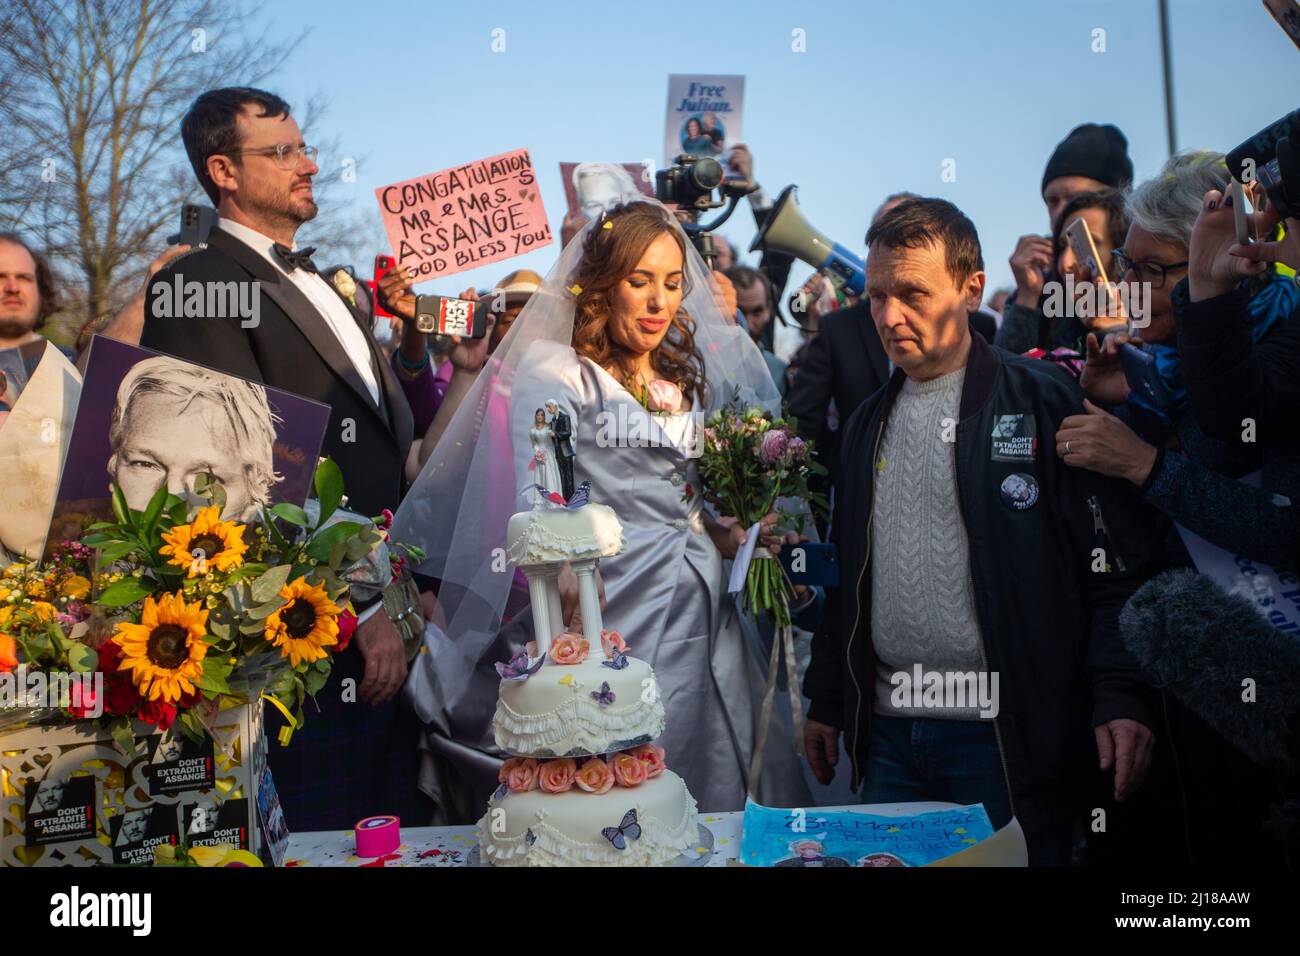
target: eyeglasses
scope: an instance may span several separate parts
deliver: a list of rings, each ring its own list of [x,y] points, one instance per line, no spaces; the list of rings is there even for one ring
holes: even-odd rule
[[[279,144],[274,146],[259,148],[234,149],[231,153],[246,153],[260,155],[273,156],[280,169],[287,170],[297,169],[304,157],[309,163],[315,164],[319,151],[317,147],[311,146],[301,146],[290,144]]]
[[[1113,251],[1113,262],[1116,276],[1121,278],[1131,270],[1137,275],[1138,281],[1148,281],[1153,289],[1163,288],[1169,272],[1189,266],[1187,261],[1167,265],[1151,261],[1134,262],[1122,248]]]

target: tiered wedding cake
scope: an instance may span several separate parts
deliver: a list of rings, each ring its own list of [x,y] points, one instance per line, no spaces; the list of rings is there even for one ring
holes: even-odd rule
[[[503,676],[494,721],[495,743],[510,755],[500,773],[500,785],[478,825],[482,857],[494,865],[563,866],[631,866],[668,864],[697,845],[697,806],[680,778],[664,766],[664,751],[651,742],[663,732],[665,715],[651,667],[627,654],[628,647],[617,632],[603,630],[594,572],[600,558],[623,552],[622,527],[610,507],[585,502],[589,488],[585,482],[569,505],[542,499],[534,510],[513,515],[508,526],[509,555],[529,578],[535,641],[508,663],[496,665]],[[557,576],[566,561],[577,573],[584,634],[563,633]]]

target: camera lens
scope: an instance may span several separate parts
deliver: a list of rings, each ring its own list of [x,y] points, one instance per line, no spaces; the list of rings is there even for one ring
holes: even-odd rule
[[[715,160],[706,157],[698,160],[690,169],[691,180],[694,187],[702,192],[710,191],[718,186],[723,180],[723,171],[721,165]]]

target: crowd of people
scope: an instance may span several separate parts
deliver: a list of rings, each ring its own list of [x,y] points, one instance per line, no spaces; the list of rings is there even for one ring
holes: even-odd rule
[[[393,534],[419,544],[427,652],[410,663],[381,601],[359,609],[358,634],[334,672],[360,684],[362,704],[346,704],[328,687],[306,728],[270,757],[291,829],[335,829],[382,811],[420,822],[467,822],[479,814],[501,763],[488,726],[497,695],[492,661],[506,660],[530,635],[527,584],[517,573],[484,574],[526,484],[541,410],[552,403],[574,422],[575,466],[623,520],[628,551],[600,564],[605,616],[656,670],[671,722],[662,743],[704,810],[740,809],[748,791],[774,806],[804,806],[813,799],[787,722],[767,736],[763,782],[748,780],[767,656],[761,635],[742,629],[723,576],[746,531],[704,506],[687,442],[672,430],[727,400],[734,385],[774,410],[784,402],[829,475],[819,487],[834,503],[823,532],[837,548],[840,583],[801,603],[799,623],[814,635],[804,686],[806,767],[821,785],[846,772],[863,804],[937,800],[983,804],[996,828],[1018,819],[1034,865],[1268,863],[1293,859],[1300,841],[1300,645],[1199,570],[1186,535],[1250,561],[1293,570],[1300,554],[1300,434],[1293,423],[1300,403],[1300,227],[1255,190],[1254,244],[1237,243],[1225,154],[1208,149],[1177,153],[1149,180],[1136,182],[1125,136],[1111,124],[1074,128],[1048,158],[1040,187],[1048,230],[1023,236],[1009,257],[1016,284],[991,308],[978,227],[950,201],[897,191],[865,219],[866,293],[857,298],[820,273],[786,297],[793,258],[773,248],[751,267],[718,235],[716,269],[705,265],[670,208],[644,198],[566,219],[559,260],[548,276],[518,269],[461,297],[490,302],[484,338],[431,337],[417,330],[411,277],[393,269],[375,289],[384,319],[360,282],[355,304],[343,298],[294,235],[318,213],[311,186],[318,169],[286,102],[266,91],[238,87],[204,92],[186,115],[181,135],[196,176],[221,218],[205,245],[162,251],[138,297],[119,314],[84,328],[79,350],[98,332],[330,404],[324,452],[341,465],[352,509],[398,512]],[[39,249],[0,234],[0,348],[31,346],[55,306],[54,281]],[[148,308],[150,283],[182,271],[190,281],[261,281],[261,323],[157,319]],[[676,387],[661,448],[600,440],[595,413],[630,406],[663,381]],[[896,694],[900,674],[968,675],[995,688],[995,710]],[[1107,276],[1096,275],[1067,235],[1082,220]],[[759,532],[773,551],[801,541],[772,514]],[[802,340],[787,362],[776,355],[775,328],[790,321]],[[575,580],[561,579],[566,625],[578,614]],[[737,146],[729,168],[752,181],[753,155]],[[760,189],[749,200],[758,229],[773,206]]]

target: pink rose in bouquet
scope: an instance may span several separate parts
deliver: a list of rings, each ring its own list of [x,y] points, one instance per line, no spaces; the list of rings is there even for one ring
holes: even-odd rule
[[[772,429],[765,432],[757,448],[758,457],[765,464],[775,464],[785,455],[789,442],[789,435],[782,429]]]

